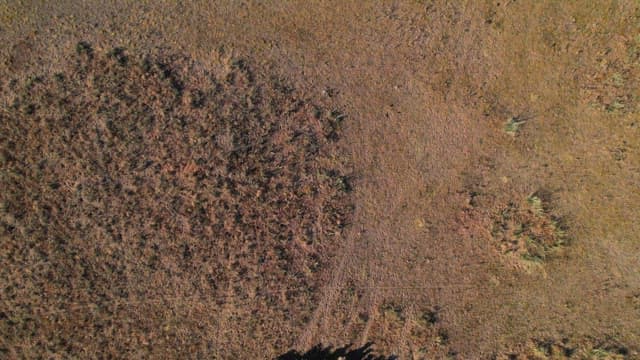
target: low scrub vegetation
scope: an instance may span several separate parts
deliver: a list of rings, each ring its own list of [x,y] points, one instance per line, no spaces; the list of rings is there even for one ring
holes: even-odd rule
[[[217,315],[225,305],[246,301],[257,313],[236,319],[273,341],[291,323],[302,321],[312,307],[322,267],[339,244],[343,226],[349,222],[351,185],[342,160],[333,145],[340,135],[339,116],[301,98],[240,60],[220,60],[218,72],[210,72],[181,56],[132,57],[125,50],[99,51],[82,41],[63,69],[53,76],[29,75],[3,83],[0,119],[0,218],[1,246],[0,333],[6,342],[20,348],[2,349],[12,355],[103,353],[105,357],[159,351],[216,355],[221,350],[205,346],[209,331],[220,331],[220,325],[204,326],[199,312],[206,308],[206,321],[217,321]],[[279,331],[259,330],[276,325]],[[180,350],[169,344],[182,343]]]

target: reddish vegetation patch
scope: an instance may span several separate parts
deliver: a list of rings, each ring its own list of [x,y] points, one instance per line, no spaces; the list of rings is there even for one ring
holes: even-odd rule
[[[15,354],[90,353],[103,351],[105,355],[190,353],[232,355],[219,347],[233,348],[233,328],[254,331],[256,340],[284,349],[290,344],[279,344],[277,340],[304,321],[313,304],[323,267],[338,245],[342,229],[351,211],[344,165],[333,148],[339,132],[340,113],[326,111],[294,96],[293,91],[275,80],[256,74],[242,61],[221,61],[218,72],[208,72],[182,57],[131,58],[119,48],[103,55],[82,42],[66,68],[52,77],[32,77],[8,83],[2,91],[5,111],[0,114],[1,177],[0,182],[1,279],[0,334],[5,340],[3,351]]]
[[[499,214],[495,214],[492,234],[499,244],[500,251],[504,254],[510,254],[515,255],[517,259],[539,262],[543,261],[554,251],[566,243],[566,233],[560,218],[550,214],[546,204],[537,194],[533,194],[520,204],[511,202],[501,210]]]

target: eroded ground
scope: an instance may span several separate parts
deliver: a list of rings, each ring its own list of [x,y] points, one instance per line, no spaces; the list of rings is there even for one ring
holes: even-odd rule
[[[279,240],[291,247],[293,274],[274,256],[270,266],[253,266],[270,246],[242,249],[230,234],[211,232],[193,236],[183,230],[193,215],[179,213],[180,224],[167,223],[156,238],[166,249],[166,282],[143,281],[159,274],[137,262],[137,235],[113,248],[132,255],[134,265],[119,272],[96,271],[95,284],[110,301],[98,302],[80,279],[57,283],[47,278],[66,274],[54,261],[77,266],[71,255],[33,248],[21,259],[9,251],[40,240],[25,232],[18,238],[10,232],[25,226],[14,214],[40,215],[42,206],[9,207],[10,199],[52,195],[51,179],[41,180],[14,171],[12,159],[24,159],[21,169],[34,171],[52,137],[41,131],[10,149],[14,129],[32,132],[47,123],[29,119],[31,108],[3,106],[2,125],[3,174],[3,217],[13,217],[14,225],[3,219],[2,351],[10,357],[46,355],[145,357],[161,354],[231,358],[271,358],[292,349],[303,351],[318,343],[363,345],[371,340],[378,352],[406,358],[599,358],[637,358],[640,345],[640,242],[636,218],[640,212],[640,125],[639,113],[640,4],[632,0],[589,2],[486,1],[449,3],[440,1],[134,2],[0,2],[3,99],[19,96],[36,75],[55,83],[57,72],[74,76],[80,40],[90,44],[96,54],[111,54],[115,70],[121,55],[136,58],[177,54],[198,65],[178,68],[200,90],[204,71],[219,79],[229,72],[255,71],[261,88],[271,89],[261,101],[294,106],[286,124],[304,129],[301,137],[288,133],[266,141],[297,166],[282,174],[284,183],[305,172],[305,158],[327,171],[328,176],[310,176],[295,198],[281,199],[280,206],[307,208],[318,196],[345,204],[344,220],[325,219],[323,209],[294,212],[302,225],[311,218],[331,244],[325,248],[306,242],[313,236],[296,227],[299,237]],[[188,197],[203,191],[214,199],[204,210],[217,212],[225,199],[266,215],[277,213],[278,206],[231,194],[215,196],[216,183],[201,189],[191,177],[212,160],[210,156],[194,156],[176,126],[174,138],[160,144],[182,148],[167,164],[184,166],[173,173]],[[110,256],[120,265],[123,261],[118,252],[107,253],[112,238],[105,230],[108,224],[93,223],[70,238],[87,260],[102,263]],[[102,206],[103,218],[116,217],[124,229],[136,229],[124,220],[151,221],[145,212]],[[214,280],[207,289],[192,282],[210,269],[240,286],[225,292],[224,303]],[[55,223],[87,213],[86,203],[77,214],[53,209],[37,225],[55,231]],[[241,110],[261,103],[241,84],[230,96]],[[326,140],[326,161],[306,155],[311,135]],[[191,107],[200,97],[187,92],[174,110],[196,118]],[[115,158],[131,153],[136,146],[125,128],[120,151],[105,153]],[[77,161],[78,169],[58,171],[71,179],[95,173]],[[101,181],[86,189],[108,198],[117,192]],[[202,261],[197,245],[228,247]],[[136,191],[131,196],[168,219],[149,197]],[[109,322],[85,336],[73,335],[99,318]],[[262,305],[261,285],[282,295]],[[313,264],[298,260],[317,252],[317,269],[296,275]],[[290,151],[276,145],[288,136],[296,139]],[[62,292],[55,303],[42,300],[46,291]],[[219,175],[239,182],[245,178],[233,172]],[[171,195],[149,183],[142,183],[168,199]],[[144,148],[163,152],[150,137]],[[121,289],[150,296],[121,297]],[[224,153],[234,149],[223,141],[215,148]],[[218,116],[225,122],[240,112],[231,111]],[[50,331],[28,330],[47,321]],[[65,320],[57,323],[50,311],[55,308]],[[125,169],[119,173],[123,182],[134,175]],[[261,228],[239,221],[247,232]],[[141,126],[138,132],[144,137],[154,132]],[[308,293],[286,293],[303,285]],[[173,96],[171,80],[163,89]],[[90,130],[85,141],[96,143]],[[36,304],[18,309],[17,302]],[[314,128],[314,119],[327,122]],[[21,318],[7,316],[19,310]],[[256,118],[242,115],[240,122]],[[58,198],[74,202],[72,195]]]

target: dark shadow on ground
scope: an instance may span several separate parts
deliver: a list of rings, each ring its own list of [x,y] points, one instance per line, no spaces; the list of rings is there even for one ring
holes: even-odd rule
[[[276,358],[276,360],[336,360],[340,359],[351,360],[396,360],[397,356],[385,356],[372,354],[373,350],[371,346],[374,343],[367,343],[361,347],[352,349],[350,345],[334,349],[331,345],[324,348],[322,344],[317,344],[305,353],[300,353],[296,350],[292,350]]]

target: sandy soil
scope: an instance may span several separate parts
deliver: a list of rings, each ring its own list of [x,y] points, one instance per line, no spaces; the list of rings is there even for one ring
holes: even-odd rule
[[[638,358],[640,349],[640,201],[640,4],[636,1],[307,1],[166,1],[0,1],[0,27],[3,97],[12,95],[6,86],[13,77],[26,81],[29,74],[54,74],[67,66],[81,40],[103,53],[118,46],[134,56],[160,53],[185,55],[205,69],[218,69],[222,58],[245,59],[256,72],[290,85],[297,97],[346,115],[334,151],[348,163],[353,211],[336,248],[323,253],[318,285],[288,321],[285,308],[268,308],[253,314],[254,305],[232,295],[224,307],[217,304],[214,292],[200,299],[179,293],[162,306],[152,305],[156,299],[139,300],[153,309],[114,312],[108,325],[83,338],[69,335],[80,330],[93,303],[61,303],[60,311],[73,312],[64,325],[52,325],[53,338],[36,332],[18,340],[16,320],[5,316],[13,310],[6,286],[1,293],[2,351],[8,357],[34,357],[38,354],[87,357],[151,357],[273,358],[292,349],[304,351],[319,343],[336,346],[372,343],[377,352],[405,359],[458,358]],[[2,267],[20,266],[5,251],[17,241],[4,229]],[[29,308],[26,316],[43,322],[49,309]],[[150,320],[144,328],[130,323],[139,315]],[[22,293],[37,298],[42,295],[28,286]],[[255,332],[254,316],[261,320],[260,333]],[[123,346],[117,344],[124,338],[136,339]],[[280,282],[283,293],[293,284]],[[43,282],[36,275],[27,284]],[[113,278],[101,282],[108,289]],[[175,281],[166,290],[181,286]]]

